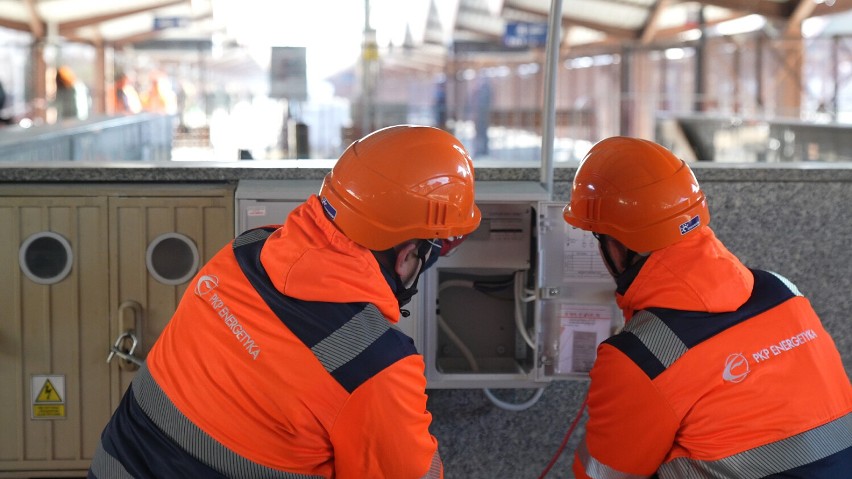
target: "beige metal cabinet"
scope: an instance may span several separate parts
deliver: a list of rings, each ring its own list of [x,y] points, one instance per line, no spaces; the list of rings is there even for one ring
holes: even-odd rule
[[[109,349],[118,342],[120,351],[128,353],[133,339],[139,341],[132,355],[141,361],[168,321],[197,268],[233,238],[233,188],[217,185],[0,185],[0,331],[0,477],[84,477],[102,430],[134,374],[134,363],[117,356],[107,364]]]

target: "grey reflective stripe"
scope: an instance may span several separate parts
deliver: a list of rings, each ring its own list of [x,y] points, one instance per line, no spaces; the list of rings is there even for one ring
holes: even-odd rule
[[[232,247],[235,248],[259,241],[263,241],[271,235],[271,232],[264,229],[254,229],[242,234],[235,239],[233,243]]]
[[[421,479],[437,479],[441,477],[442,466],[442,462],[437,448],[433,455],[429,471]]]
[[[368,347],[390,328],[389,323],[374,305],[368,304],[365,308],[342,326],[311,348],[314,353],[326,370],[330,373],[354,358]]]
[[[766,271],[771,274],[781,281],[785,286],[787,286],[790,291],[797,296],[803,296],[801,292],[798,289],[793,283],[783,276],[779,274],[772,271]]]
[[[688,348],[672,330],[658,317],[646,311],[640,311],[625,325],[624,330],[634,334],[666,368],[687,352]]]
[[[106,452],[101,442],[99,442],[90,467],[91,472],[99,479],[133,479],[133,476],[129,474],[121,463],[115,458]]]
[[[145,364],[133,378],[132,387],[136,400],[148,417],[166,434],[199,461],[228,477],[250,478],[301,479],[322,477],[287,472],[273,469],[251,461],[233,452],[201,430],[177,409],[154,380]]]
[[[852,446],[852,412],[829,423],[794,436],[714,461],[702,461],[686,458],[677,458],[661,466],[658,472],[661,479],[675,479],[689,477],[728,479],[755,479],[779,473],[815,462]]]
[[[652,476],[632,474],[619,471],[608,466],[600,462],[589,454],[584,437],[578,448],[577,453],[583,465],[585,473],[593,479],[645,479]]]

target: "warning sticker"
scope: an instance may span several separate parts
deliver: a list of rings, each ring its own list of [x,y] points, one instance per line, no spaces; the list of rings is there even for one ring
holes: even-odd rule
[[[247,216],[252,217],[265,217],[267,213],[265,206],[254,206],[247,208],[246,213],[247,211]]]
[[[54,419],[66,417],[65,400],[65,375],[33,375],[31,384],[32,406],[32,419]]]

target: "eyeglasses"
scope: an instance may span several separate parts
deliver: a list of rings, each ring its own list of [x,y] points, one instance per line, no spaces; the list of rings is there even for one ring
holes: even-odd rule
[[[423,262],[423,266],[422,270],[424,271],[430,267],[437,261],[439,257],[446,256],[453,254],[466,237],[461,236],[457,236],[444,239],[437,238],[426,240],[422,240],[418,248],[417,254]]]
[[[605,249],[610,242],[612,241],[612,237],[608,235],[595,232],[592,232],[593,237],[598,241],[601,247]]]
[[[456,249],[466,238],[466,236],[460,235],[459,236],[451,237],[445,239],[441,239],[435,240],[441,242],[440,256],[448,256],[456,251]]]
[[[593,236],[598,242],[603,244],[604,243],[608,241],[609,237],[608,235],[595,232],[591,232]]]

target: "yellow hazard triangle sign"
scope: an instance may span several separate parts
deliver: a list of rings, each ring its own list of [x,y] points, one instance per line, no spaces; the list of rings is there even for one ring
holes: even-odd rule
[[[64,375],[37,375],[32,377],[32,419],[47,419],[64,418],[66,415],[64,395],[65,397],[65,379]]]
[[[36,399],[36,403],[47,402],[62,402],[62,399],[49,379],[47,379],[44,384],[41,390]]]

